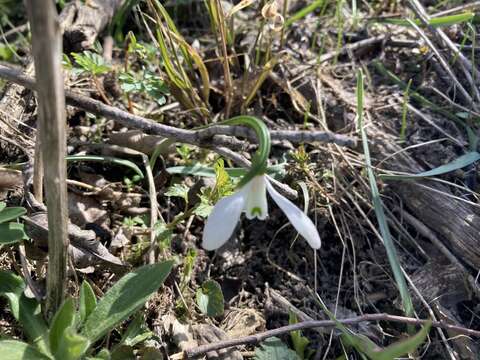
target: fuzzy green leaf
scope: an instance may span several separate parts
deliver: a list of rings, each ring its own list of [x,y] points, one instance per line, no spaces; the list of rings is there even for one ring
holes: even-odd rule
[[[88,317],[95,308],[97,303],[95,295],[90,285],[87,281],[83,281],[80,289],[79,308],[80,317],[81,323],[85,322]]]
[[[22,207],[8,207],[0,211],[0,223],[4,223],[8,221],[14,220],[23,215],[26,214],[26,209]]]
[[[212,280],[206,280],[202,285],[196,292],[196,298],[197,304],[203,314],[213,317],[222,315],[224,311],[224,299],[222,291],[220,285],[216,281]]]
[[[85,336],[91,343],[95,342],[120,323],[125,320],[133,313],[143,306],[150,297],[162,284],[172,269],[173,261],[166,261],[158,264],[144,266],[125,275],[116,283],[111,288],[98,303],[96,307],[87,319],[81,331],[81,335]]]
[[[25,283],[21,277],[11,272],[7,271],[0,271],[0,296],[3,295],[8,299],[11,311],[16,319],[20,318],[19,317],[19,301],[25,287]]]
[[[55,354],[55,359],[70,360],[76,360],[81,359],[82,355],[84,355],[90,344],[86,338],[76,333],[75,329],[72,327],[67,327],[61,335],[60,341],[58,345],[58,348]]]
[[[3,359],[14,360],[51,360],[52,358],[48,357],[40,352],[34,347],[23,342],[14,340],[2,340],[0,343],[0,352]]]
[[[280,360],[300,360],[300,359],[296,352],[288,348],[286,344],[282,342],[278,337],[272,337],[265,340],[260,346],[255,349],[255,353],[254,360],[273,360],[271,359]]]
[[[44,353],[49,353],[48,340],[48,328],[41,312],[40,304],[34,299],[28,298],[22,293],[19,299],[19,318],[17,319],[22,325],[22,327],[28,337],[37,347],[40,350]]]
[[[0,245],[6,245],[15,243],[21,240],[27,238],[25,233],[23,224],[12,222],[9,223],[0,223]]]
[[[74,323],[75,319],[75,305],[73,299],[69,298],[62,305],[58,310],[53,319],[51,327],[49,332],[50,348],[53,354],[57,355],[56,354],[63,336],[67,328],[71,327]]]

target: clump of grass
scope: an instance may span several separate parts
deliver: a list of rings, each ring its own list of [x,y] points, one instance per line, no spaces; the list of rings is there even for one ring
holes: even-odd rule
[[[202,58],[194,48],[190,46],[177,29],[173,21],[161,3],[157,0],[149,0],[148,5],[154,16],[153,20],[156,26],[156,36],[152,39],[158,48],[163,60],[163,67],[167,77],[166,82],[167,82],[171,93],[180,104],[186,109],[197,115],[208,118],[210,115],[210,110],[208,102],[210,87],[210,81],[208,72]],[[195,86],[198,80],[200,80],[201,86]]]

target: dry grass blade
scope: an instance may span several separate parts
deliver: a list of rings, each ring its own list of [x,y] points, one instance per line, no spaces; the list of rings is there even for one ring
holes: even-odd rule
[[[204,63],[199,54],[186,42],[178,31],[174,23],[160,2],[156,0],[152,0],[148,2],[150,8],[155,15],[155,22],[157,27],[155,43],[158,47],[162,56],[168,84],[172,94],[182,105],[186,110],[192,110],[202,116],[209,116],[209,110],[208,101],[210,86],[210,82],[208,73]],[[201,98],[198,94],[197,90],[194,85],[195,70],[193,64],[197,66],[202,83]]]

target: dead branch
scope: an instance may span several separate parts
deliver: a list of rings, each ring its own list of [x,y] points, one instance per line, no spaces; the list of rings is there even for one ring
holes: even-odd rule
[[[103,103],[80,94],[65,90],[66,103],[97,115],[105,116],[107,118],[112,119],[125,126],[141,129],[152,133],[177,140],[177,141],[204,147],[215,146],[223,146],[230,147],[239,141],[231,137],[227,138],[218,135],[227,135],[235,137],[239,136],[244,137],[251,141],[255,141],[256,137],[255,133],[249,129],[239,126],[213,126],[206,128],[194,130],[181,129],[166,125],[160,124],[154,121],[140,116],[134,115],[115,107],[103,104]],[[271,138],[275,140],[287,140],[294,143],[313,142],[334,143],[341,146],[355,147],[357,142],[356,138],[325,131],[297,130],[270,130]],[[12,68],[0,65],[0,77],[21,85],[29,89],[35,89],[36,85],[35,80],[31,77],[27,76]]]
[[[322,320],[318,321],[312,320],[265,331],[257,334],[239,338],[226,340],[204,345],[184,351],[184,358],[187,359],[195,358],[205,354],[208,352],[230,347],[249,344],[256,344],[270,337],[283,335],[292,331],[310,329],[322,327],[335,327],[336,323],[331,320]],[[385,321],[397,322],[412,325],[423,325],[430,321],[426,320],[380,313],[381,314],[366,314],[361,316],[339,320],[337,321],[345,325],[357,324],[362,322]],[[480,331],[475,330],[448,324],[441,321],[434,321],[431,326],[441,328],[452,330],[459,334],[476,337],[480,337]]]

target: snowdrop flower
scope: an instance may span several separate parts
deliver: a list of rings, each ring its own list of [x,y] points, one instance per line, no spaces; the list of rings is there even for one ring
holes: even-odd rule
[[[245,212],[247,219],[257,218],[261,220],[266,219],[268,212],[268,208],[266,195],[267,191],[277,205],[281,208],[291,223],[301,236],[305,238],[312,248],[319,249],[321,245],[320,236],[314,224],[300,209],[274,189],[267,175],[263,174],[255,176],[233,194],[223,198],[217,202],[208,218],[203,234],[202,246],[207,250],[215,250],[224,244],[231,236],[240,218],[242,212]]]

